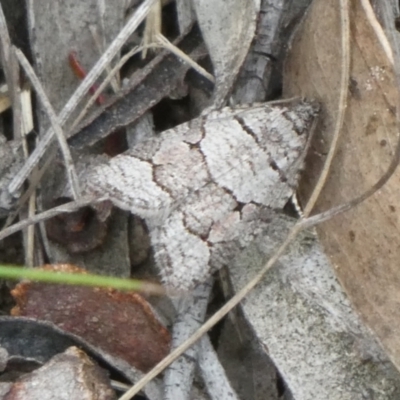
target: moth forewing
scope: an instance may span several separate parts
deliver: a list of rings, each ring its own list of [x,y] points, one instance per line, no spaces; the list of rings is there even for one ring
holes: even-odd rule
[[[162,133],[158,137],[145,141],[127,152],[94,169],[89,178],[89,184],[92,190],[108,194],[114,204],[139,216],[147,222],[157,263],[164,283],[179,289],[188,289],[207,278],[210,273],[221,266],[223,259],[227,263],[238,249],[246,244],[257,228],[254,221],[267,215],[269,209],[281,209],[293,192],[304,157],[310,126],[317,113],[316,107],[300,100],[283,102],[215,111]]]

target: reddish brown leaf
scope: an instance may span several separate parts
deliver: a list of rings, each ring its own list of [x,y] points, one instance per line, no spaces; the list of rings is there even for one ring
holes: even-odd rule
[[[92,288],[81,286],[60,285],[46,284],[34,282],[19,283],[11,293],[18,305],[11,311],[12,315],[17,315],[31,317],[52,322],[64,330],[77,335],[94,345],[113,355],[120,357],[140,370],[147,371],[167,355],[169,351],[170,341],[170,335],[168,331],[156,318],[150,306],[144,298],[137,293],[129,292],[121,292],[111,289]],[[43,269],[79,273],[85,273],[85,271],[75,266],[66,264],[44,266]]]

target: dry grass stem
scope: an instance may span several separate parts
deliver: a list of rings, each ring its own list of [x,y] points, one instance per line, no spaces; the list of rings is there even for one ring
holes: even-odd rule
[[[143,50],[143,47],[135,47],[132,49],[120,59],[118,63],[111,69],[107,76],[104,80],[99,86],[93,94],[85,105],[80,113],[71,126],[70,131],[74,130],[75,127],[80,123],[87,113],[89,109],[93,106],[95,102],[98,97],[103,91],[107,85],[111,82],[113,78],[127,61],[134,55]]]
[[[91,25],[90,24],[89,29],[91,33],[95,44],[98,51],[100,55],[104,52],[105,46],[104,39],[104,35],[99,35],[98,30],[96,26]],[[110,79],[110,84],[114,93],[117,93],[120,89],[120,82],[118,78],[118,76],[113,76],[111,80]],[[107,65],[105,69],[105,70],[108,76],[111,72],[111,66]],[[104,28],[101,29],[104,30]]]
[[[55,207],[36,215],[31,218],[26,219],[15,224],[7,228],[0,231],[0,240],[4,239],[4,238],[29,226],[45,220],[49,219],[62,213],[66,213],[73,212],[79,209],[79,208],[98,203],[107,200],[106,196],[98,198],[88,197],[82,197],[81,199],[67,203],[57,207]]]
[[[19,49],[15,49],[15,53],[17,58],[24,70],[36,92],[50,121],[52,127],[55,133],[62,153],[67,174],[67,177],[73,197],[76,201],[80,195],[80,190],[78,177],[75,168],[72,157],[66,138],[58,120],[57,116],[47,97],[41,84],[29,62],[24,55]]]
[[[34,265],[35,243],[35,229],[34,225],[30,225],[26,230],[26,235],[25,258],[25,262],[26,266],[32,268]],[[36,212],[36,194],[35,192],[30,195],[28,206],[28,219],[32,218]]]
[[[174,54],[182,60],[187,63],[195,70],[200,74],[210,81],[210,82],[215,83],[215,79],[212,74],[208,72],[178,48],[168,41],[162,34],[158,34],[156,38],[156,43],[168,50]]]
[[[142,52],[142,58],[144,59],[147,54],[148,46],[156,42],[156,39],[159,34],[161,34],[162,20],[162,15],[161,11],[162,7],[160,0],[158,0],[153,6],[150,11],[146,19],[145,28],[143,38],[143,44],[144,48]]]

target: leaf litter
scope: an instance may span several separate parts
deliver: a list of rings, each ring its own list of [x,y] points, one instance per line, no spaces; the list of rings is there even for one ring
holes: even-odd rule
[[[221,92],[218,94],[222,97],[224,97],[224,95],[220,93],[223,93],[224,93],[224,91],[222,87]],[[227,312],[228,308],[229,307],[225,307],[224,309],[225,311],[223,312]],[[175,351],[177,352],[174,352],[175,356],[179,353],[179,351]],[[231,305],[238,301],[236,300],[232,302],[231,301]],[[198,333],[197,335],[199,338],[200,334],[200,333]],[[214,321],[210,321],[213,323],[215,323],[215,318]],[[208,323],[208,326],[212,325],[210,324],[212,323]],[[254,5],[253,1],[252,3],[252,7]],[[188,344],[186,344],[186,349],[188,346]],[[90,86],[87,82],[88,87],[90,87]],[[92,73],[92,79],[94,75]],[[130,396],[130,394],[127,394],[127,396]],[[203,330],[204,330],[207,328],[205,327]],[[378,72],[380,71],[376,71],[374,72]],[[129,397],[124,397],[127,398]],[[275,258],[277,258],[276,256]],[[271,266],[271,263],[270,264]],[[242,294],[243,296],[243,293]]]

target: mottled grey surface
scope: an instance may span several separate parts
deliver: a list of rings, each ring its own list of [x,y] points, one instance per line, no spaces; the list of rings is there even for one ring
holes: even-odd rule
[[[341,400],[396,400],[400,398],[400,383],[399,374],[371,333],[362,323],[342,289],[325,254],[316,237],[312,232],[303,232],[291,246],[287,254],[283,255],[277,264],[240,304],[248,323],[255,335],[276,365],[296,400],[311,400],[318,399]],[[277,214],[261,235],[237,257],[231,263],[229,268],[234,289],[238,290],[251,280],[286,237],[295,220]]]
[[[104,164],[96,167],[88,176],[89,185],[94,192],[108,195],[114,204],[139,216],[147,222],[156,259],[165,283],[178,289],[190,289],[197,283],[205,280],[210,273],[224,265],[257,234],[260,219],[268,221],[271,209],[281,209],[292,194],[296,185],[298,172],[302,165],[310,125],[316,113],[315,107],[300,101],[289,101],[271,105],[267,104],[235,109],[224,108],[162,133],[159,137],[150,139]]]

